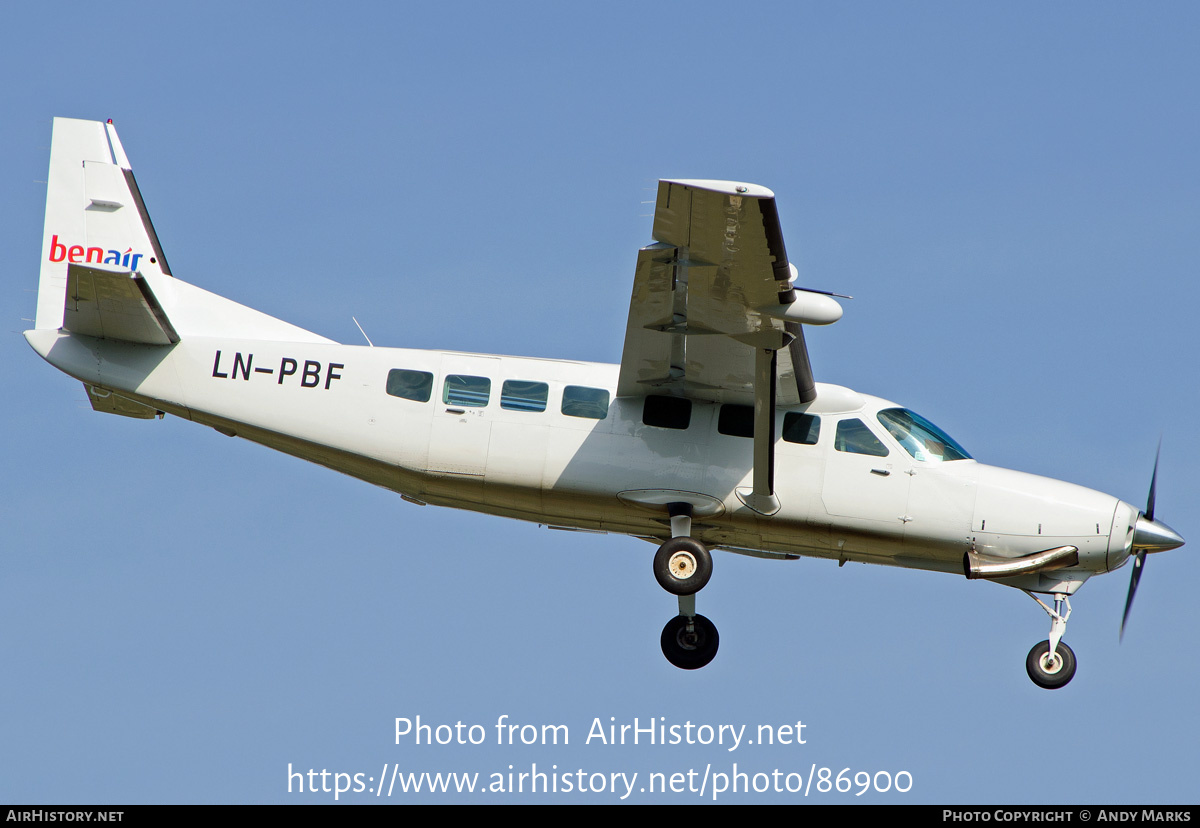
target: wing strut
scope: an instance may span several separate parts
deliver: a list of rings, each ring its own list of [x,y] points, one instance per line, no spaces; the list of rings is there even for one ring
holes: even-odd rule
[[[751,490],[739,489],[735,493],[747,507],[763,515],[772,515],[780,510],[780,502],[774,491],[774,468],[777,350],[759,347],[755,349],[753,461],[753,486]]]

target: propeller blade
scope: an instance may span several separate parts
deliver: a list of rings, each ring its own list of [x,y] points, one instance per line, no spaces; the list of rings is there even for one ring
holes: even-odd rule
[[[1133,567],[1129,589],[1120,630],[1119,641],[1123,641],[1123,635],[1134,597],[1142,571],[1144,563],[1145,555],[1145,551],[1139,551],[1136,556]]]
[[[1144,565],[1146,553],[1145,549],[1140,549],[1136,554],[1120,630],[1119,641],[1123,641],[1123,636],[1134,598]],[[1161,436],[1155,453],[1156,454],[1144,517],[1149,523],[1154,523],[1154,515],[1156,499],[1157,473],[1161,451]]]
[[[1156,452],[1156,456],[1149,493],[1147,501],[1147,507],[1144,514],[1149,520],[1154,521],[1154,515],[1156,496],[1156,486],[1157,472],[1159,461],[1159,457],[1161,450],[1161,438]]]

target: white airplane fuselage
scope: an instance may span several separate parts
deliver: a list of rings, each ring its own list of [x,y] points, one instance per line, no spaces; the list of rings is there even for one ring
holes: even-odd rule
[[[425,503],[489,513],[572,529],[599,530],[661,540],[671,535],[662,506],[675,499],[690,502],[695,510],[694,536],[711,546],[766,557],[816,556],[962,574],[966,549],[1013,559],[1058,546],[1078,547],[1078,566],[1001,581],[1035,591],[1071,593],[1092,574],[1116,569],[1128,560],[1138,509],[1111,496],[1065,482],[963,460],[935,462],[914,459],[876,420],[877,412],[897,405],[835,385],[819,384],[815,402],[798,408],[822,421],[815,446],[776,441],[777,514],[765,517],[744,507],[734,492],[751,484],[751,439],[717,432],[718,404],[695,404],[686,430],[644,425],[642,398],[614,397],[603,420],[568,416],[559,411],[562,389],[568,385],[615,389],[618,365],[309,342],[191,337],[170,346],[135,344],[40,329],[25,334],[36,351],[59,369],[93,387],[317,463]],[[866,423],[887,446],[888,456],[870,456],[834,450],[834,423],[852,416]],[[449,374],[487,377],[494,389],[483,407],[445,403],[438,394]],[[499,390],[506,379],[547,383],[548,402],[542,412],[503,408]],[[396,368],[432,373],[433,395],[423,403],[387,394],[388,372]]]
[[[1092,575],[1117,569],[1134,555],[1126,618],[1148,553],[1183,546],[1183,538],[1154,517],[1157,461],[1145,512],[1114,497],[1068,483],[980,464],[935,424],[895,404],[815,379],[803,330],[836,323],[843,313],[834,295],[797,286],[798,271],[788,258],[774,193],[746,182],[685,179],[659,181],[650,244],[638,250],[621,365],[465,353],[345,346],[174,278],[113,124],[56,118],[53,131],[35,327],[24,335],[39,355],[84,385],[93,409],[143,420],[170,413],[396,491],[409,501],[477,511],[569,529],[626,534],[659,544],[652,561],[654,578],[679,603],[659,638],[665,658],[683,670],[710,664],[720,645],[716,626],[696,610],[697,597],[713,573],[712,548],[767,558],[818,557],[954,573],[1054,596],[1049,637],[1032,648],[1025,663],[1032,681],[1047,689],[1066,686],[1077,668],[1074,654],[1062,640],[1073,594]]]

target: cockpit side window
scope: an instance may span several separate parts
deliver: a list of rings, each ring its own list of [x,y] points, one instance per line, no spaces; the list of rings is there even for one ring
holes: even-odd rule
[[[835,450],[843,452],[876,456],[887,456],[890,452],[860,419],[849,419],[838,422],[835,438]]]
[[[914,412],[905,409],[896,408],[880,411],[877,416],[878,420],[913,458],[920,461],[935,462],[944,462],[963,459],[971,459],[970,455],[947,434],[932,423]]]

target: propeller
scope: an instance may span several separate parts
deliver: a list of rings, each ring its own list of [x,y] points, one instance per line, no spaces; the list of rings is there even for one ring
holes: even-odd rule
[[[1133,600],[1141,575],[1144,564],[1145,555],[1145,551],[1138,551],[1134,561],[1130,584],[1121,625],[1119,637],[1119,641],[1123,641],[1123,636]]]
[[[1184,539],[1168,526],[1155,520],[1156,489],[1157,473],[1161,444],[1161,439],[1158,447],[1145,511],[1136,519],[1132,545],[1136,553],[1120,631],[1120,640],[1123,640],[1123,635],[1143,569],[1147,552],[1161,551],[1176,548],[1183,545]]]

